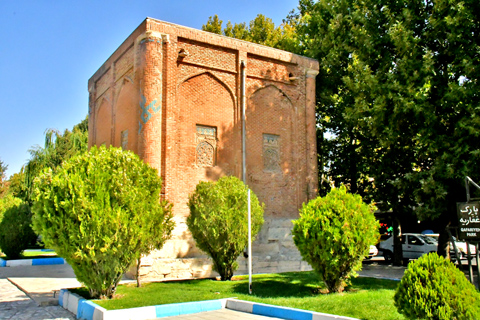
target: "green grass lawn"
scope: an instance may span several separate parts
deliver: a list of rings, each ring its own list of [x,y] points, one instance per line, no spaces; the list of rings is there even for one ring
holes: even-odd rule
[[[142,288],[138,288],[133,284],[119,286],[115,298],[111,300],[93,300],[99,305],[109,310],[154,305],[235,297],[239,299],[262,303],[302,309],[363,319],[379,320],[386,319],[406,319],[401,315],[397,313],[393,300],[394,292],[398,282],[387,280],[381,280],[370,278],[357,278],[352,280],[352,285],[341,294],[323,294],[324,285],[313,272],[300,272],[296,273],[288,273],[261,275],[255,275],[253,279],[253,295],[248,295],[248,276],[234,277],[235,281],[198,280],[152,283],[145,284]],[[77,293],[86,296],[86,290],[78,290]]]

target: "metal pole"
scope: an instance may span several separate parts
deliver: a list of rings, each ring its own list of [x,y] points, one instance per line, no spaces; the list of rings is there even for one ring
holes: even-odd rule
[[[473,275],[472,261],[471,261],[473,257],[472,258],[470,248],[470,244],[467,240],[466,242],[467,250],[467,255],[469,270],[469,278],[471,283],[474,284]]]
[[[244,60],[242,60],[240,65],[241,69],[241,93],[242,127],[242,180],[245,185],[247,185],[246,176],[246,112],[245,89],[245,69],[246,65]],[[248,263],[249,285],[249,294],[252,294],[252,264],[251,223],[251,208],[250,189],[248,189],[248,252]]]
[[[242,59],[240,67],[241,67],[241,99],[242,121],[242,180],[245,185],[246,185],[246,119],[245,92],[245,63]]]
[[[456,246],[455,239],[454,239],[450,230],[450,227],[447,227],[447,231],[450,239],[450,243],[451,243],[454,249],[455,257],[457,261],[457,263],[460,269],[461,269],[462,264],[461,263],[461,257]],[[457,237],[459,236],[457,235],[456,235]]]
[[[476,256],[477,272],[477,290],[480,290],[480,266],[479,262],[480,258],[479,247],[480,247],[478,241],[475,245],[476,251],[475,258]]]
[[[252,247],[251,226],[251,204],[250,189],[248,189],[248,262],[249,282],[249,294],[252,294]]]
[[[469,182],[471,180],[467,175],[465,178],[466,192],[467,202],[471,201],[470,200],[470,197]]]

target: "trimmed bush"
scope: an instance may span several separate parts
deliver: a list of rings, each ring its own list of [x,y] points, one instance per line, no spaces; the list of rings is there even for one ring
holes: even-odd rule
[[[9,194],[3,197],[0,197],[0,222],[2,221],[4,213],[5,213],[7,209],[11,208],[12,206],[21,204],[22,202],[22,200],[20,198],[16,197],[11,194]]]
[[[460,319],[469,320],[480,319],[480,295],[475,288],[467,279],[463,272],[457,269],[454,264],[435,253],[430,253],[409,264],[399,285],[395,294],[394,301],[399,313],[403,314],[409,319],[440,319],[448,320],[453,319],[462,320]]]
[[[375,207],[364,203],[359,195],[348,194],[346,187],[342,187],[334,189],[324,197],[318,197],[303,205],[300,211],[300,218],[293,221],[293,228],[292,232],[294,241],[304,260],[309,263],[318,274],[330,292],[341,292],[349,278],[356,275],[355,271],[360,270],[362,261],[368,254],[370,245],[375,244],[379,237],[378,229],[379,225],[374,216]]]
[[[140,255],[146,253],[154,247],[159,248],[170,235],[173,228],[171,213],[171,205],[165,201],[160,201],[161,181],[156,170],[147,165],[135,153],[115,148],[92,147],[89,152],[73,157],[64,162],[55,174],[49,170],[35,180],[35,200],[33,225],[35,230],[42,235],[46,245],[56,251],[58,255],[64,257],[72,267],[78,280],[88,288],[92,297],[110,298],[114,295],[116,287],[122,276]],[[144,242],[154,236],[157,241]]]
[[[212,259],[214,264],[213,268],[220,274],[222,280],[231,280],[234,272],[238,267],[236,260],[248,243],[248,200],[247,189],[241,180],[235,177],[222,177],[216,182],[201,182],[196,186],[196,190],[190,195],[188,205],[190,209],[190,215],[187,220],[187,224],[199,248],[208,254]],[[263,224],[263,208],[255,194],[251,191],[252,242]]]
[[[32,221],[32,214],[30,208],[26,203],[23,202],[19,204],[12,204],[4,213],[0,226],[0,250],[10,259],[16,259],[21,258],[21,253],[30,246],[35,244],[37,236],[32,229],[31,225]]]

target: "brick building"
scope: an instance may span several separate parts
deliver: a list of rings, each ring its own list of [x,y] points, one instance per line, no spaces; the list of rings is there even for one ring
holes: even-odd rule
[[[265,205],[265,223],[253,247],[253,273],[289,271],[309,269],[294,246],[290,232],[292,226],[291,219],[296,219],[302,203],[316,196],[317,184],[315,117],[315,77],[318,72],[318,61],[268,47],[152,19],[148,17],[121,45],[89,80],[89,145],[111,145],[134,151],[158,171],[162,178],[164,196],[173,203],[176,226],[172,239],[167,242],[163,249],[142,260],[141,274],[147,279],[204,277],[212,275],[211,263],[205,254],[197,249],[186,225],[188,196],[200,180],[215,180],[224,175],[234,175],[242,179],[242,109],[245,105],[246,149],[246,182]],[[239,257],[239,273],[246,272],[246,259]]]

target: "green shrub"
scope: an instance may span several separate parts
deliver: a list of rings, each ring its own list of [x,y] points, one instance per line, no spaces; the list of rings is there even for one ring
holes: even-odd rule
[[[116,148],[94,147],[88,152],[67,159],[54,175],[50,169],[35,180],[35,200],[33,224],[36,231],[41,234],[46,245],[56,251],[58,255],[64,257],[72,267],[77,277],[89,290],[92,297],[113,297],[118,283],[125,272],[142,253],[146,253],[151,247],[152,242],[148,243],[143,242],[150,237],[156,237],[155,247],[160,247],[169,236],[173,228],[170,205],[165,201],[160,201],[161,181],[156,170],[147,165],[136,154]]]
[[[222,177],[216,182],[201,182],[196,186],[196,190],[190,195],[189,200],[190,215],[187,220],[187,224],[199,248],[205,252],[212,258],[214,265],[214,270],[220,274],[222,280],[230,280],[238,266],[236,260],[248,243],[248,199],[246,186],[237,177]],[[255,194],[251,191],[252,242],[263,224],[263,208]]]
[[[32,244],[35,244],[37,236],[32,229],[31,225],[32,219],[32,214],[29,206],[25,203],[12,200],[12,202],[4,212],[3,217],[0,223],[0,250],[10,259],[17,259],[21,257],[21,253]]]
[[[15,205],[18,205],[22,203],[22,199],[18,198],[11,194],[8,194],[3,197],[0,197],[0,223],[6,210]]]
[[[379,237],[378,230],[379,225],[374,216],[375,207],[364,203],[359,195],[349,194],[344,186],[334,189],[324,197],[318,197],[303,205],[300,211],[300,218],[293,221],[293,228],[292,232],[294,241],[304,260],[310,264],[314,270],[318,273],[330,292],[341,292],[349,278],[356,275],[355,271],[360,270],[362,261],[369,251],[369,246],[375,244]]]
[[[409,264],[399,285],[395,294],[395,304],[399,313],[403,314],[410,319],[443,319],[447,320],[454,319],[480,319],[480,295],[475,288],[466,278],[463,272],[457,269],[454,264],[435,253],[430,253]]]

